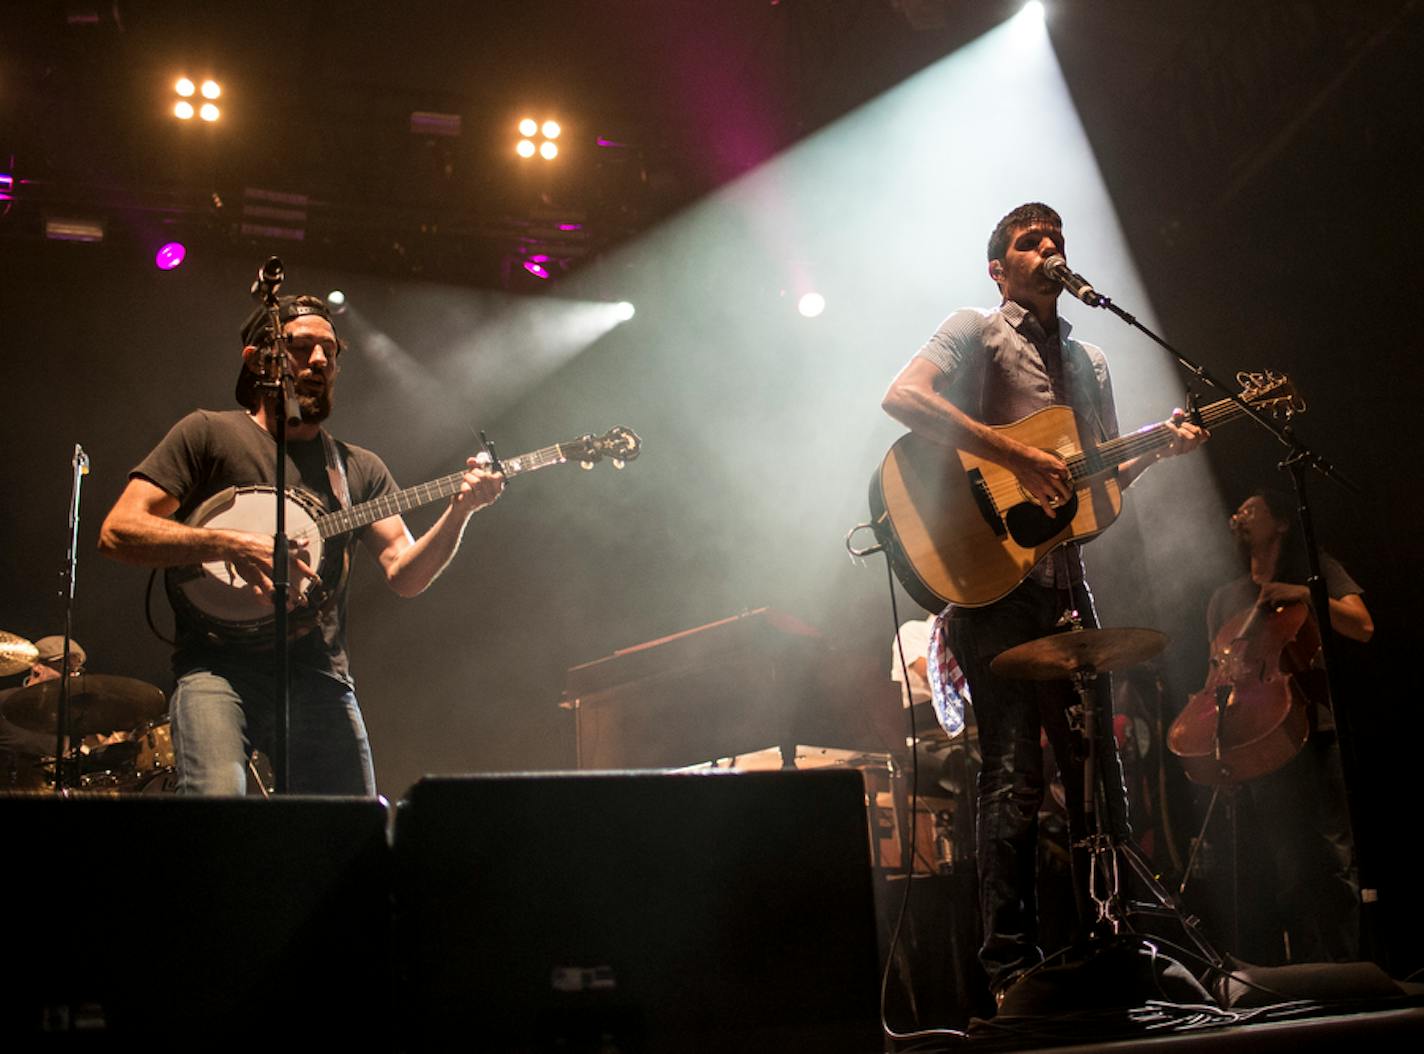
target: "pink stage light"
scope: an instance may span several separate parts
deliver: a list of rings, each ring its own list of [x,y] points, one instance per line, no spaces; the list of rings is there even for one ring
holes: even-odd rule
[[[183,261],[186,255],[186,247],[180,242],[169,242],[160,247],[155,254],[155,264],[158,269],[168,271],[177,268]]]

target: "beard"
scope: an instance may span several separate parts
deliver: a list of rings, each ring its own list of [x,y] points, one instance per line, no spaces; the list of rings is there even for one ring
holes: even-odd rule
[[[333,407],[333,385],[325,384],[318,389],[312,388],[305,389],[299,385],[297,391],[297,396],[303,422],[317,424],[326,420],[331,414]]]

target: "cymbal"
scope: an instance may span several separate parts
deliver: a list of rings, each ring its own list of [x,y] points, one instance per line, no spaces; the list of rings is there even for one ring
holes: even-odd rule
[[[1069,678],[1075,671],[1090,668],[1099,672],[1131,667],[1152,657],[1165,648],[1168,637],[1157,630],[1141,628],[1075,629],[1030,641],[1007,650],[994,658],[990,664],[991,671],[1007,678],[1034,680],[1053,680]]]
[[[70,734],[76,737],[91,733],[130,729],[161,716],[167,707],[164,692],[151,684],[123,676],[86,674],[69,678]],[[3,704],[4,717],[20,728],[41,732],[54,732],[57,720],[61,680],[56,678],[16,690]]]
[[[9,676],[29,669],[38,659],[38,650],[33,643],[17,635],[4,631],[0,631],[0,676]]]

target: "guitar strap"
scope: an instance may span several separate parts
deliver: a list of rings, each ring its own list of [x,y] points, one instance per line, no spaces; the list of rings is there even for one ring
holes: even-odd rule
[[[336,443],[329,433],[324,428],[319,431],[322,438],[329,484],[342,509],[349,509],[352,505],[345,465]]]

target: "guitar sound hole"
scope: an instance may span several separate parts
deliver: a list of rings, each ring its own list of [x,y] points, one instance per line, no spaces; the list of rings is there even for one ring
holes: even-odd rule
[[[1057,535],[1073,520],[1078,508],[1078,495],[1074,493],[1065,505],[1055,511],[1046,510],[1030,502],[1023,502],[1008,509],[1005,519],[1009,534],[1015,543],[1023,548],[1032,549]]]

